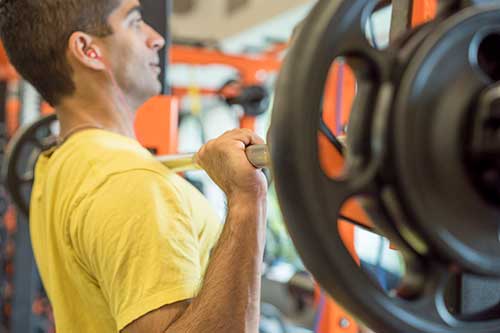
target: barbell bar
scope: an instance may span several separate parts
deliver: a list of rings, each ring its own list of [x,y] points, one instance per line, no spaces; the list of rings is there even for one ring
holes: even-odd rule
[[[197,170],[203,169],[195,162],[196,153],[185,153],[183,154],[173,154],[158,156],[157,160],[174,172],[181,172]],[[266,144],[257,144],[246,147],[246,155],[250,163],[258,169],[263,168],[271,169],[271,159],[269,149]],[[337,139],[340,143],[345,144],[345,136],[338,136]]]

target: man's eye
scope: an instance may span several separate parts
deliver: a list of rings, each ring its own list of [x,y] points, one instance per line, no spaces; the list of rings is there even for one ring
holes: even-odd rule
[[[133,26],[138,26],[142,25],[143,21],[143,19],[141,18],[137,18],[139,19],[134,19],[132,22]]]

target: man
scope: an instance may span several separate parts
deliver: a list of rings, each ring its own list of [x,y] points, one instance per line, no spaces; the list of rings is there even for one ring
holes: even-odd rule
[[[138,0],[4,0],[0,2],[0,34],[11,61],[21,75],[35,86],[46,100],[55,108],[61,124],[60,145],[40,157],[37,163],[31,205],[30,224],[33,247],[40,273],[53,307],[57,332],[208,332],[258,332],[261,260],[264,247],[267,185],[264,175],[249,164],[244,152],[246,146],[263,142],[254,133],[244,130],[232,131],[205,145],[197,155],[199,163],[227,195],[228,214],[223,230],[204,198],[185,181],[162,166],[135,140],[133,130],[134,110],[152,96],[160,92],[158,51],[165,45],[162,37],[143,21]]]

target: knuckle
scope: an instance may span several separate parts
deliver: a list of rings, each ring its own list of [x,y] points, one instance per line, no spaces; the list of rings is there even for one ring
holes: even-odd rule
[[[246,134],[248,134],[251,135],[255,133],[251,130],[246,128],[242,128],[241,130],[240,128],[241,133]]]
[[[210,150],[214,144],[214,140],[210,140],[206,142],[204,146],[205,151],[206,150]]]

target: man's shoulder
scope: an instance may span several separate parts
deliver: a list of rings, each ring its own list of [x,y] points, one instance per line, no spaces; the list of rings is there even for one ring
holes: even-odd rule
[[[64,162],[64,167],[71,169],[71,166],[76,169],[81,168],[92,171],[95,177],[105,177],[109,175],[131,170],[142,169],[161,173],[166,171],[150,152],[144,148],[135,140],[112,133],[100,130],[83,133],[68,143],[67,147],[61,147],[60,157]]]
[[[58,196],[65,194],[77,201],[84,196],[95,191],[99,187],[113,178],[119,177],[125,179],[131,184],[166,175],[171,172],[157,161],[153,155],[143,148],[134,140],[103,131],[88,131],[73,138],[51,153],[41,155],[37,163],[35,177],[36,187],[39,191],[48,192],[57,192]]]

